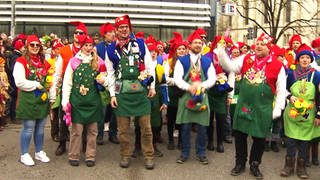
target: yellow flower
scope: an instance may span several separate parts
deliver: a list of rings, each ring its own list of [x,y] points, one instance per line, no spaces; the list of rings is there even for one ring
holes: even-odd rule
[[[47,93],[44,92],[41,96],[42,101],[46,101],[47,99]]]
[[[296,69],[296,65],[292,64],[291,66],[290,64],[290,69],[295,70]]]
[[[207,108],[207,106],[206,105],[202,105],[199,110],[201,111],[205,111]]]

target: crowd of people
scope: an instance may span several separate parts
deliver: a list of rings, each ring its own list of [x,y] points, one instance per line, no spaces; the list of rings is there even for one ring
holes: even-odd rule
[[[78,21],[70,23],[74,26],[73,43],[63,42],[54,33],[40,38],[34,34],[28,35],[20,34],[10,41],[4,34],[1,35],[0,44],[1,55],[0,60],[0,130],[3,131],[8,116],[12,121],[22,121],[20,140],[21,155],[18,161],[27,166],[34,166],[35,162],[29,152],[30,141],[33,135],[35,146],[34,159],[47,163],[51,161],[43,149],[44,129],[47,118],[51,123],[51,137],[53,141],[60,142],[54,154],[58,156],[68,151],[68,161],[71,166],[79,166],[81,150],[85,155],[85,163],[89,168],[96,165],[96,144],[103,145],[105,122],[109,122],[109,141],[115,144],[120,144],[120,167],[129,168],[133,157],[144,155],[145,169],[155,169],[154,157],[164,156],[156,144],[164,142],[161,133],[163,124],[167,123],[167,150],[179,149],[181,153],[175,162],[181,164],[188,162],[190,154],[192,130],[197,133],[195,140],[196,156],[199,162],[206,165],[210,162],[205,151],[224,152],[224,143],[235,143],[235,165],[230,175],[237,176],[244,172],[248,156],[247,137],[251,136],[253,141],[249,156],[250,173],[258,179],[264,178],[259,168],[264,151],[278,152],[280,144],[286,148],[284,168],[279,172],[280,176],[287,177],[295,172],[300,179],[310,178],[305,167],[312,165],[319,165],[318,154],[320,131],[320,101],[319,97],[320,67],[320,38],[315,39],[310,43],[311,47],[302,42],[300,35],[296,34],[291,37],[288,48],[280,47],[273,43],[273,38],[263,32],[251,46],[243,42],[233,42],[229,35],[216,36],[212,42],[207,41],[207,32],[200,28],[194,30],[185,41],[179,32],[174,32],[172,37],[166,44],[150,35],[146,38],[142,31],[134,34],[129,15],[116,17],[114,24],[107,22],[100,27],[101,43],[90,36],[84,23]],[[131,145],[130,123],[134,123],[135,129],[134,148]],[[178,143],[174,142],[174,131],[178,132]],[[216,143],[213,137],[216,130]]]

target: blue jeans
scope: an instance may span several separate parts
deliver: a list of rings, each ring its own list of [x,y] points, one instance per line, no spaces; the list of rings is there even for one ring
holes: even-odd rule
[[[46,122],[46,118],[42,119],[32,120],[23,120],[23,126],[20,137],[20,141],[21,153],[22,155],[26,153],[28,153],[29,148],[32,135],[33,133],[35,148],[36,152],[43,150],[44,129]]]
[[[181,124],[181,138],[182,142],[181,155],[182,157],[187,158],[189,157],[191,145],[190,141],[191,139],[191,132],[192,124],[190,123],[186,124]],[[196,155],[200,157],[202,157],[206,156],[206,146],[207,136],[206,132],[207,128],[208,127],[197,124],[197,134],[195,148],[196,146]]]
[[[306,160],[307,154],[308,141],[296,140],[298,139],[287,138],[287,156],[292,157],[296,157],[296,151],[298,151],[298,157],[300,157]]]

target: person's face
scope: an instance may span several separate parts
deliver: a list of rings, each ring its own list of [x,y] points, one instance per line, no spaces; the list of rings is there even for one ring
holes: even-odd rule
[[[112,42],[114,40],[115,36],[115,31],[109,31],[111,32],[106,32],[104,35],[104,40],[108,42]]]
[[[157,57],[157,52],[153,50],[154,51],[150,51],[151,56],[154,61]]]
[[[314,49],[314,50],[316,54],[320,54],[320,46],[315,48]]]
[[[81,30],[77,29],[74,31],[74,40],[77,44],[79,42],[78,37],[80,35],[86,34]]]
[[[240,56],[240,50],[236,48],[232,50],[231,53],[232,58],[236,58],[236,57]]]
[[[203,43],[201,39],[195,39],[191,42],[190,46],[190,50],[195,54],[196,54],[200,53],[202,49]]]
[[[58,56],[60,51],[61,47],[57,47],[59,48],[52,49],[52,53],[56,56]]]
[[[292,48],[295,52],[301,45],[302,44],[298,41],[293,41],[292,44]]]
[[[120,25],[117,29],[117,34],[120,39],[124,39],[128,38],[130,32],[129,25],[127,24],[122,24],[124,25]]]
[[[206,35],[201,35],[201,37],[204,44],[206,41],[206,37],[207,39]]]
[[[299,61],[299,65],[303,68],[305,68],[309,66],[311,62],[311,59],[309,55],[302,55],[301,57],[300,55]]]
[[[266,47],[268,46],[264,44],[263,41],[257,41],[255,45],[256,45],[255,49],[255,53],[257,56],[258,57],[264,57],[268,56],[270,51],[268,47]]]
[[[51,42],[49,41],[46,42],[46,47],[49,47],[47,48],[51,47]]]
[[[182,45],[178,47],[176,51],[177,56],[180,57],[181,57],[187,54],[187,50],[185,46],[183,45]]]
[[[160,43],[159,45],[158,43],[157,48],[159,52],[159,54],[162,54],[164,50],[164,48]]]
[[[88,56],[89,55],[93,52],[93,47],[94,47],[92,43],[86,43],[82,46],[81,51],[83,54]]]
[[[39,53],[39,52],[41,45],[40,43],[36,41],[32,41],[28,46],[28,50],[30,54],[34,54],[34,55]]]
[[[242,54],[246,54],[248,52],[248,48],[245,44],[240,50]]]

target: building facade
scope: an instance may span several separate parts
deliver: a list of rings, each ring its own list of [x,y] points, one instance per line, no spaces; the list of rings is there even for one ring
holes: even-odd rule
[[[74,28],[68,23],[71,21],[82,21],[87,25],[89,34],[99,33],[99,27],[104,23],[109,22],[114,23],[115,18],[127,13],[130,17],[133,25],[134,32],[144,31],[146,35],[151,34],[158,39],[166,40],[172,38],[172,31],[179,31],[185,37],[193,30],[199,27],[205,28],[208,32],[214,32],[212,25],[214,20],[213,15],[214,5],[214,1],[210,0],[167,0],[157,1],[145,0],[143,1],[135,0],[54,0],[0,0],[0,32],[12,33],[16,34],[23,33],[29,34],[34,33],[40,36],[54,32],[60,37],[72,37],[72,32],[69,32]]]

